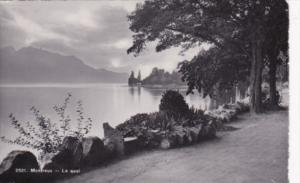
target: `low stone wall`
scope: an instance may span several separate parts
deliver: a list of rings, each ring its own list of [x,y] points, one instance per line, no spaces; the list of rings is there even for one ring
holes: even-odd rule
[[[27,151],[11,151],[2,162],[0,166],[0,182],[32,182],[33,180],[33,172],[30,170],[36,170],[40,169],[38,162],[35,156],[31,152]]]
[[[10,152],[0,165],[0,182],[42,182],[52,180],[61,177],[68,176],[80,173],[84,169],[96,166],[98,166],[112,158],[118,156],[114,152],[116,147],[106,147],[102,140],[97,137],[87,137],[80,139],[73,137],[68,136],[64,138],[63,142],[58,151],[59,152],[46,154],[42,157],[40,164],[43,166],[39,166],[37,159],[31,152],[25,151],[14,151]]]
[[[160,144],[160,148],[165,149],[189,145],[205,140],[210,139],[216,137],[216,132],[217,128],[216,123],[212,121],[208,123],[210,124],[204,125],[201,124],[191,127],[175,126],[173,131],[171,131],[165,135],[162,139]]]
[[[113,144],[115,153],[118,155],[122,156],[124,153],[124,140],[122,134],[117,130],[112,127],[107,123],[104,123],[103,126],[104,134],[104,138],[106,139]]]
[[[155,130],[145,130],[142,135],[134,137],[128,137],[124,138],[121,132],[113,128],[107,123],[103,123],[104,137],[103,141],[97,137],[87,137],[80,139],[73,137],[65,137],[57,153],[48,154],[44,154],[40,163],[40,167],[36,157],[30,152],[26,151],[14,151],[10,152],[0,165],[0,182],[41,182],[41,180],[50,180],[62,176],[69,175],[73,173],[78,173],[87,168],[101,165],[106,161],[127,155],[143,149],[154,148],[169,149],[193,144],[205,140],[210,139],[215,137],[219,126],[219,122],[223,123],[233,120],[238,114],[248,110],[248,106],[242,103],[230,105],[224,105],[213,111],[204,113],[212,118],[210,121],[192,126],[185,126],[179,125],[173,126],[172,130],[163,131]]]

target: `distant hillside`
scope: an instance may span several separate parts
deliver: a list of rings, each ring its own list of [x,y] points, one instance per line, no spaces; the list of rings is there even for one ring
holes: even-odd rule
[[[16,51],[13,47],[7,47],[0,49],[0,84],[19,83],[88,83],[114,83],[127,82],[128,74],[124,73],[118,73],[110,71],[103,69],[95,69],[85,64],[79,59],[73,56],[66,56],[44,50],[31,47],[27,47]]]

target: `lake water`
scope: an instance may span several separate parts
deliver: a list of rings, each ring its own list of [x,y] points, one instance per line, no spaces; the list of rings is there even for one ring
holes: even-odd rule
[[[153,112],[158,111],[158,107],[160,102],[161,96],[165,89],[152,89],[140,87],[128,87],[127,84],[110,84],[62,85],[52,85],[38,85],[0,86],[0,136],[5,136],[9,138],[14,138],[18,133],[11,125],[8,117],[10,113],[13,113],[16,118],[21,122],[25,123],[27,121],[35,122],[32,114],[29,109],[34,106],[40,110],[40,112],[48,117],[54,122],[58,120],[58,117],[53,109],[53,105],[61,105],[68,93],[72,93],[71,101],[67,111],[70,115],[72,119],[76,119],[76,102],[81,99],[84,109],[84,115],[91,118],[93,121],[90,135],[95,135],[103,138],[103,133],[102,126],[103,122],[108,122],[113,126],[123,122],[131,116],[143,112]],[[194,95],[184,96],[188,104],[197,108],[205,109],[209,107],[210,102],[209,98],[203,99],[197,92]],[[0,142],[0,161],[13,149],[27,149],[20,146],[12,145]],[[177,89],[183,94],[185,93],[185,89]]]

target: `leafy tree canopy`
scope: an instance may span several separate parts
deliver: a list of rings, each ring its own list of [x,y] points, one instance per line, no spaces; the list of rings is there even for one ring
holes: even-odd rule
[[[228,89],[239,81],[246,81],[247,77],[249,74],[249,67],[248,62],[244,62],[241,55],[229,55],[225,52],[221,52],[219,48],[213,48],[206,52],[201,52],[190,61],[184,61],[179,64],[179,72],[183,73],[182,79],[188,82],[188,89],[187,94],[192,93],[193,89],[197,89],[199,92],[203,91],[204,97],[209,94],[211,97],[213,94],[215,89]]]
[[[226,85],[231,86],[238,80],[244,80],[248,75],[250,82],[250,95],[251,111],[261,112],[261,79],[263,63],[272,68],[272,72],[270,72],[273,90],[276,89],[276,82],[274,61],[281,50],[287,50],[288,5],[284,0],[146,0],[144,3],[137,5],[136,10],[128,16],[130,24],[130,29],[135,33],[133,36],[133,45],[126,51],[129,53],[134,53],[136,57],[146,46],[150,42],[155,42],[157,52],[173,47],[181,47],[183,52],[184,51],[207,42],[212,45],[212,50],[205,54],[201,53],[196,56],[189,62],[186,61],[179,65],[180,71],[184,74],[183,79],[187,81],[189,86],[189,92],[195,88],[199,90],[203,89],[205,94],[212,94],[213,89],[222,87]]]

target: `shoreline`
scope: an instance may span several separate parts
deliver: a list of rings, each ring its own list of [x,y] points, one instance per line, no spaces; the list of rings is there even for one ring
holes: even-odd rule
[[[268,114],[270,114],[270,112],[266,112],[265,114],[259,115],[252,115],[250,116],[248,115],[247,119],[244,119],[255,123],[258,120],[260,120],[260,118],[265,118],[264,121],[269,121],[268,117],[265,116]],[[220,114],[224,112],[229,114],[228,119],[225,116],[226,120],[224,123],[229,122],[231,122],[231,110],[229,106],[227,107],[225,107],[222,109],[226,111],[217,111],[216,110],[216,114],[219,114],[216,116],[218,119],[218,115],[221,115],[219,117],[223,118],[223,116],[224,115]],[[243,106],[240,106],[238,105],[234,107],[235,109],[234,115],[238,114],[238,110],[239,111],[241,112],[242,108],[239,108]],[[246,126],[237,127],[233,126],[233,129],[242,129]],[[251,132],[255,134],[256,136],[255,131],[259,130],[261,131],[260,129],[255,129],[253,132],[253,128]],[[283,113],[282,111],[275,111],[278,112],[278,116],[279,115]],[[169,150],[167,151],[173,152],[173,150],[176,151],[177,148],[174,149]],[[172,144],[172,140],[173,139],[167,139],[171,141],[169,141],[169,144]],[[260,128],[264,128],[262,125],[261,127],[259,122],[258,124]],[[170,145],[169,145],[167,149],[171,148],[169,147],[175,147]],[[274,114],[274,112],[271,112],[271,114],[273,113],[273,115],[277,115],[277,113]],[[282,118],[284,117],[280,116],[278,117],[280,118],[284,119]],[[213,143],[211,144],[214,144],[214,141],[209,141]],[[196,144],[195,147],[198,147],[198,144]],[[275,121],[278,120],[276,116]],[[183,144],[186,145],[191,143],[186,143],[188,144]],[[265,128],[262,132],[265,130],[267,131]],[[253,119],[253,118],[257,118],[258,119]],[[286,121],[288,121],[288,118],[286,118],[287,119]],[[179,149],[184,149],[182,148],[178,148]],[[249,138],[253,138],[252,136]],[[130,159],[131,155],[128,159]],[[207,128],[209,129],[212,127]],[[106,166],[109,167],[110,165]],[[204,127],[205,129],[206,129],[206,127]],[[241,115],[244,116],[246,115]],[[282,121],[285,121],[285,119],[284,120]],[[222,131],[221,134],[223,133]],[[100,138],[99,141],[101,140]],[[90,172],[85,172],[88,173]],[[220,113],[218,112],[222,112]],[[232,117],[234,117],[233,115]],[[203,132],[205,131],[207,130],[205,130]],[[199,132],[201,132],[202,133],[202,131]],[[184,133],[186,133],[185,131]],[[188,133],[190,133],[189,131]],[[241,138],[240,136],[239,138]],[[245,138],[244,136],[243,138]],[[201,142],[200,144],[202,144]],[[192,145],[191,147],[193,147]],[[230,111],[227,111],[228,110]]]
[[[178,89],[176,88],[181,89],[186,89],[189,87],[186,85],[181,85],[173,84],[170,84],[166,85],[141,85],[141,87],[153,89]]]

